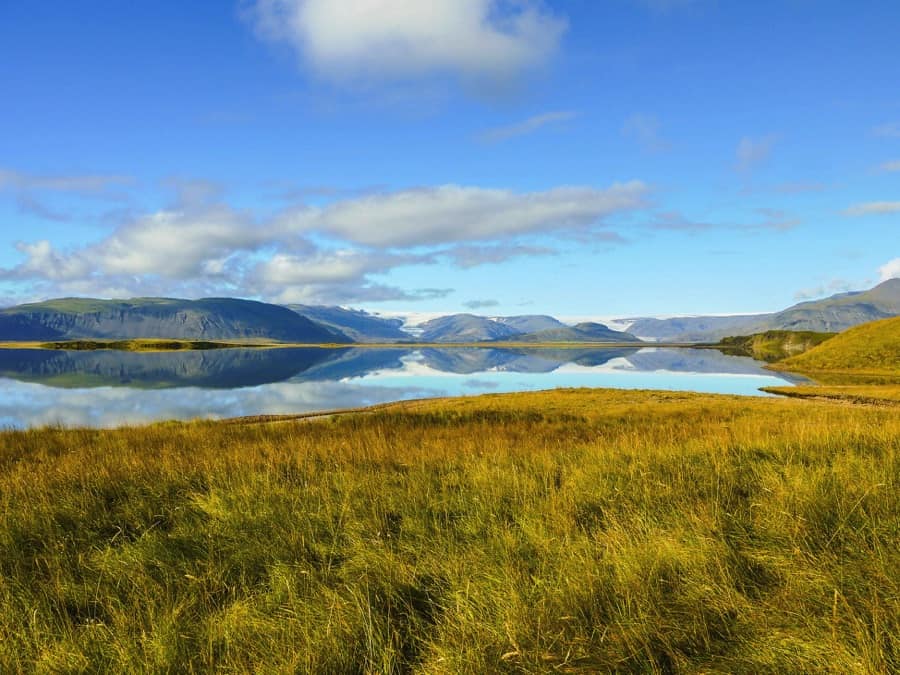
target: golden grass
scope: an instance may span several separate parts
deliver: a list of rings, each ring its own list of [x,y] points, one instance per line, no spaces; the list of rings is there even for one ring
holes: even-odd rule
[[[896,672],[900,667],[900,420],[894,409],[811,402],[654,392],[564,391],[413,403],[319,421],[283,421],[268,424],[174,423],[109,431],[48,429],[0,434],[0,672],[412,672],[435,673],[536,672]]]
[[[896,317],[868,323],[849,329],[803,354],[786,359],[777,364],[777,369],[809,373],[838,374],[844,373],[861,374],[872,376],[900,375],[900,317]]]
[[[763,390],[767,392],[795,398],[813,398],[837,400],[850,403],[887,405],[900,404],[900,385],[801,385],[786,387],[768,387]]]

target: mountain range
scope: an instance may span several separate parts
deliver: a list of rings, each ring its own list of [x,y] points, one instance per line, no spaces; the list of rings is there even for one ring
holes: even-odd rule
[[[158,338],[190,340],[260,340],[295,343],[354,343],[407,342],[454,343],[499,341],[528,343],[577,342],[637,343],[643,340],[654,342],[715,342],[724,337],[759,333],[773,330],[839,332],[860,324],[900,315],[900,279],[890,279],[869,290],[835,295],[824,299],[800,303],[778,312],[751,315],[616,319],[615,325],[626,326],[626,331],[613,330],[603,323],[587,322],[570,325],[548,315],[525,315],[504,317],[457,314],[438,317],[412,327],[402,319],[336,306],[291,305],[285,306],[232,298],[211,298],[196,300],[141,298],[126,300],[100,300],[85,298],[66,298],[22,305],[0,310],[0,341],[49,341],[53,340]]]
[[[854,326],[880,319],[900,315],[900,279],[890,279],[867,291],[843,293],[819,300],[803,302],[778,312],[752,315],[678,317],[662,319],[646,318],[621,320],[628,325],[628,330],[643,339],[665,342],[675,342],[716,341],[724,337],[753,334],[773,330],[828,332],[840,332]]]

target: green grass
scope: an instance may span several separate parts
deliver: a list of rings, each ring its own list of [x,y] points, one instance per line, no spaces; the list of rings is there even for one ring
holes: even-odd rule
[[[861,375],[877,376],[882,375],[900,375],[900,317],[896,317],[864,324],[850,329],[807,352],[787,359],[777,364],[777,369],[811,373]]]
[[[775,362],[803,353],[814,347],[819,345],[833,337],[835,333],[821,333],[809,331],[797,331],[774,330],[747,336],[737,336],[724,338],[714,347],[728,354],[748,356],[762,361]]]
[[[441,673],[531,672],[880,673],[900,670],[900,418],[893,409],[777,399],[766,400],[673,393],[564,390],[553,392],[412,403],[313,422],[167,424],[109,431],[50,429],[0,434],[0,672],[406,672]]]

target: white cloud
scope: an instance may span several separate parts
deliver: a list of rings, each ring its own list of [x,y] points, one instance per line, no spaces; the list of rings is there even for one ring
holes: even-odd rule
[[[517,256],[553,255],[552,248],[522,243],[525,235],[563,236],[614,233],[601,227],[601,218],[640,209],[650,188],[636,181],[606,188],[562,187],[540,192],[518,193],[507,190],[454,186],[423,188],[345,198],[320,207],[303,207],[267,219],[220,203],[206,204],[210,191],[203,189],[180,201],[199,204],[131,217],[105,237],[74,249],[56,249],[50,241],[22,242],[17,246],[24,259],[16,266],[0,270],[1,280],[24,282],[43,295],[92,295],[110,297],[163,294],[189,296],[220,294],[251,296],[283,301],[350,302],[439,297],[449,290],[430,288],[405,290],[374,282],[374,278],[406,265],[426,265],[441,261],[463,267],[498,263]]]
[[[748,170],[768,159],[777,140],[777,136],[773,135],[767,135],[767,136],[755,138],[749,137],[743,137],[739,143],[736,151],[737,169],[744,171]]]
[[[881,281],[885,281],[896,278],[900,278],[900,258],[895,258],[879,268],[879,270]]]
[[[477,81],[504,81],[544,63],[553,55],[566,28],[566,21],[545,10],[538,0],[382,0],[250,0],[247,14],[261,38],[287,43],[297,50],[309,67],[324,78],[341,81],[408,79],[435,73],[448,73]]]
[[[900,213],[900,201],[879,201],[875,202],[862,203],[851,206],[844,211],[844,215],[854,217],[873,215],[886,215],[896,213]]]
[[[320,209],[304,208],[284,216],[291,228],[326,233],[342,240],[373,247],[403,247],[437,245],[445,243],[494,240],[538,232],[547,232],[585,228],[612,214],[642,207],[649,192],[648,186],[638,180],[625,183],[617,183],[606,189],[586,187],[562,187],[540,192],[518,193],[506,190],[450,185],[371,195],[335,203]]]
[[[525,135],[531,134],[548,125],[555,124],[571,120],[577,117],[579,113],[572,111],[555,111],[533,116],[521,122],[507,126],[490,129],[482,133],[479,137],[483,142],[498,142]]]
[[[879,167],[879,170],[885,172],[900,172],[900,160],[893,160],[882,163]]]

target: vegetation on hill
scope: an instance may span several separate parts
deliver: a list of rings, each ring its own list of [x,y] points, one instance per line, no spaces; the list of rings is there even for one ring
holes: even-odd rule
[[[898,672],[900,657],[900,418],[893,409],[671,393],[572,390],[409,404],[316,422],[166,424],[111,431],[48,429],[0,434],[0,671],[6,672],[482,672]]]
[[[900,316],[862,325],[848,330],[804,353],[784,360],[777,364],[777,369],[813,373],[846,373],[850,374],[893,375],[900,377]]]
[[[159,298],[142,298],[127,300],[102,300],[78,298],[68,298],[17,306],[0,311],[0,341],[114,340],[149,339],[213,341],[251,339],[301,343],[348,343],[350,338],[281,306],[233,298],[209,298],[194,300]]]
[[[748,356],[758,360],[770,362],[780,361],[789,357],[803,353],[833,337],[836,333],[818,333],[810,331],[765,331],[767,332],[743,336],[734,336],[723,338],[714,347],[728,354]]]

